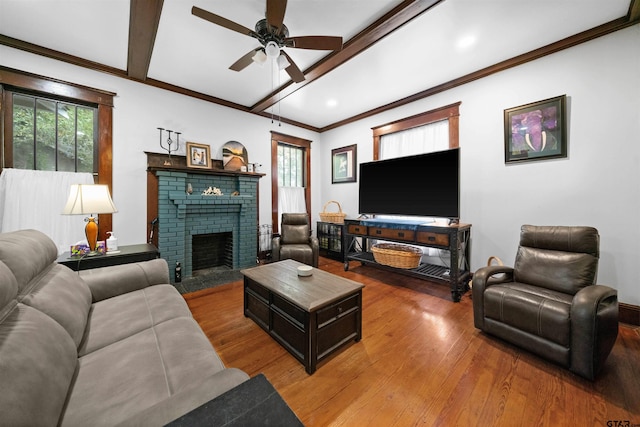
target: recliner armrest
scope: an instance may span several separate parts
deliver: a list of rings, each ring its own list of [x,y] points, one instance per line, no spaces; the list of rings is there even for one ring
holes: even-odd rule
[[[513,267],[498,265],[492,265],[480,268],[473,274],[472,285],[472,292],[474,319],[474,326],[479,329],[483,329],[484,321],[484,306],[483,295],[486,288],[494,284],[509,282],[513,281]],[[497,274],[504,274],[505,276],[499,280],[492,277]]]
[[[614,345],[618,334],[618,307],[617,290],[605,285],[592,285],[584,288],[577,292],[573,299],[571,307],[571,370],[587,378],[593,380],[601,368]]]
[[[271,255],[272,261],[279,261],[280,259],[280,251],[281,241],[280,236],[277,236],[272,238],[272,242]]]
[[[152,260],[85,270],[79,272],[80,276],[90,288],[92,295],[92,302],[96,302],[119,295],[148,287],[154,285],[170,283],[168,265],[165,259],[160,258]]]
[[[314,236],[310,236],[310,244],[312,249],[313,255],[313,264],[315,264],[311,266],[318,268],[319,246],[319,242],[318,238]]]

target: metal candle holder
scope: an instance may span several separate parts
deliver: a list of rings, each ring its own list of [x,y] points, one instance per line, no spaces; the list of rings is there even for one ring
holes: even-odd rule
[[[172,152],[178,151],[180,147],[179,138],[180,132],[169,130],[167,130],[168,134],[168,137],[166,141],[166,147],[163,143],[162,133],[166,129],[158,127],[160,128],[156,128],[160,131],[160,144],[161,148],[167,151],[169,156],[169,164],[171,164],[171,156]],[[176,134],[176,140],[175,144],[176,144],[175,148],[171,148],[174,142],[171,138],[171,134],[172,132]]]

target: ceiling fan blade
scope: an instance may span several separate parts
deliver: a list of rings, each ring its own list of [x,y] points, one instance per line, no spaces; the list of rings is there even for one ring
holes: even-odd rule
[[[284,50],[281,50],[281,54],[285,56],[290,65],[284,69],[294,82],[299,83],[305,80],[305,76],[291,58]]]
[[[343,44],[342,37],[334,36],[302,36],[298,37],[291,37],[285,38],[285,45],[288,47],[319,50],[341,50]]]
[[[263,48],[257,48],[253,50],[252,50],[243,56],[228,68],[235,71],[240,71],[247,67],[248,66],[253,62],[253,57],[257,51],[258,51]]]
[[[277,28],[279,33],[283,25],[283,23],[287,5],[287,0],[267,0],[266,5],[266,14],[265,12],[267,23],[272,27]]]
[[[194,6],[192,8],[192,14],[203,19],[226,28],[240,33],[246,35],[256,38],[257,34],[252,30],[225,18],[202,9]]]

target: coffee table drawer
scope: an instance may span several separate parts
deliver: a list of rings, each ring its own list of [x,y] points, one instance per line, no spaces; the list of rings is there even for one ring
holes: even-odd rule
[[[299,324],[300,328],[304,325],[305,319],[305,312],[299,308],[295,306],[286,300],[274,294],[272,298],[272,303],[273,307],[281,311],[287,315],[291,317],[292,320]]]
[[[268,303],[270,294],[269,290],[265,288],[261,285],[254,281],[254,280],[248,278],[245,280],[246,286],[244,287],[264,299],[264,301]]]
[[[346,342],[357,337],[359,329],[359,314],[357,309],[352,311],[318,330],[317,337],[317,359],[320,360],[337,348]]]
[[[275,311],[274,310],[272,317],[272,325],[271,332],[281,343],[284,346],[298,358],[303,362],[305,359],[305,346],[306,338],[305,331],[293,323],[286,317]]]
[[[249,291],[245,293],[245,313],[247,313],[261,326],[268,329],[269,325],[269,312],[270,312],[268,304],[263,301],[252,292]]]
[[[318,328],[322,328],[326,323],[333,321],[351,310],[357,309],[359,305],[358,302],[358,295],[354,295],[354,296],[340,301],[325,308],[318,310],[317,315],[317,320]]]

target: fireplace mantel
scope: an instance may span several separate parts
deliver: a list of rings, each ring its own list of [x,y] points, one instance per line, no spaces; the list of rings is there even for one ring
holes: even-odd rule
[[[262,177],[267,174],[261,173],[224,170],[222,160],[212,159],[212,169],[191,168],[186,165],[186,156],[173,155],[170,157],[166,154],[146,152],[147,157],[147,170],[150,172],[160,171],[177,172],[184,172],[192,174],[227,176],[239,176]]]
[[[178,209],[178,218],[185,218],[187,206],[192,205],[198,206],[198,207],[207,205],[222,206],[238,205],[241,213],[245,206],[255,204],[255,197],[251,195],[243,195],[231,196],[223,195],[219,196],[211,195],[189,195],[182,191],[170,191],[168,195],[169,199]]]

